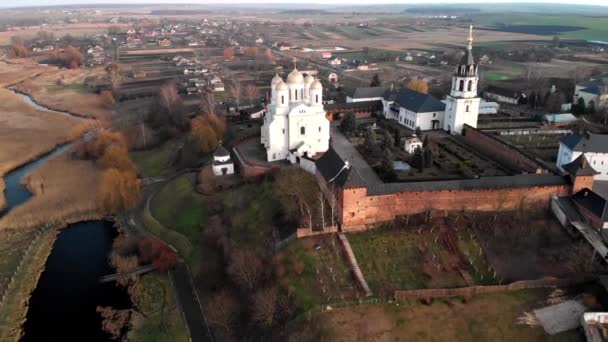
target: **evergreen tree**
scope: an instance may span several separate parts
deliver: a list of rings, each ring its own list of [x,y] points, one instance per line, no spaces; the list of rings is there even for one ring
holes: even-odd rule
[[[378,74],[374,74],[374,75],[371,82],[370,83],[370,87],[379,87],[381,84],[381,82]]]
[[[356,120],[355,116],[353,112],[348,112],[344,117],[340,125],[340,128],[344,133],[351,134],[356,130]]]

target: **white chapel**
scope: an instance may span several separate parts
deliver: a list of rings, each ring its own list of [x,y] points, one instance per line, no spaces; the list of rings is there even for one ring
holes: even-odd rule
[[[261,143],[266,147],[267,161],[288,160],[293,163],[297,163],[301,157],[313,157],[317,154],[326,152],[329,148],[330,130],[330,123],[326,116],[322,101],[323,88],[321,83],[308,74],[305,78],[295,67],[288,75],[286,82],[277,74],[271,81],[271,100],[268,110],[263,119],[263,124],[261,130]]]

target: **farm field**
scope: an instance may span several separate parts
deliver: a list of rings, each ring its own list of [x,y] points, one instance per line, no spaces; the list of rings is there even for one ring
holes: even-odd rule
[[[89,34],[103,33],[107,32],[108,28],[112,26],[127,27],[127,24],[99,23],[80,23],[76,24],[56,24],[41,26],[32,26],[20,28],[17,30],[13,30],[0,32],[0,45],[10,45],[11,37],[18,36],[27,39],[35,37],[38,32],[45,31],[52,33],[57,37],[60,37],[69,34],[73,36],[81,36]]]
[[[608,17],[597,17],[577,15],[555,14],[546,15],[544,14],[535,14],[517,13],[505,14],[485,13],[482,15],[472,17],[475,23],[486,25],[496,25],[503,24],[510,25],[503,28],[499,28],[528,34],[545,35],[558,35],[563,39],[603,40],[607,40],[608,34]]]
[[[299,336],[314,333],[320,334],[328,340],[343,341],[369,340],[380,341],[561,341],[584,341],[583,336],[576,330],[553,336],[546,335],[542,327],[518,324],[518,320],[524,313],[545,305],[550,291],[543,289],[538,290],[524,290],[475,296],[466,300],[461,298],[437,300],[428,305],[417,302],[402,302],[398,304],[377,304],[335,309],[317,314],[308,324],[302,324],[299,334],[292,334],[292,339],[297,340]]]

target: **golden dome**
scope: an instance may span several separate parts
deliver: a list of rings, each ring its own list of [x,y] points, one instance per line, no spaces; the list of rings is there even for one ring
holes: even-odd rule
[[[272,78],[271,85],[272,86],[274,86],[278,84],[278,83],[283,81],[281,77],[277,74]]]
[[[320,82],[317,80],[315,80],[310,86],[311,91],[313,89],[318,90],[316,89],[321,90],[322,90],[323,86],[322,86],[321,82]]]
[[[298,70],[294,68],[289,74],[287,78],[287,84],[294,84],[303,83],[304,81],[304,79],[302,75]]]
[[[281,80],[279,81],[281,82],[277,83],[276,88],[277,91],[288,91],[289,89],[286,83]]]

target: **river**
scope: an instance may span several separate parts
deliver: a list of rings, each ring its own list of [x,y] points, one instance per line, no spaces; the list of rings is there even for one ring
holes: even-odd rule
[[[114,272],[108,261],[113,239],[118,234],[109,221],[91,221],[73,224],[62,230],[59,234],[47,261],[46,266],[31,297],[27,314],[22,341],[111,341],[110,336],[101,330],[101,318],[96,311],[96,306],[110,306],[121,309],[129,308],[131,304],[127,292],[113,283],[100,283],[98,278]],[[5,213],[27,201],[32,195],[22,184],[23,177],[53,158],[65,152],[71,146],[67,144],[58,147],[40,158],[16,169],[6,175],[4,180],[6,184],[5,195],[7,202]],[[37,110],[49,110],[33,101],[27,95],[18,94]],[[65,115],[71,115],[67,113],[56,112]]]

